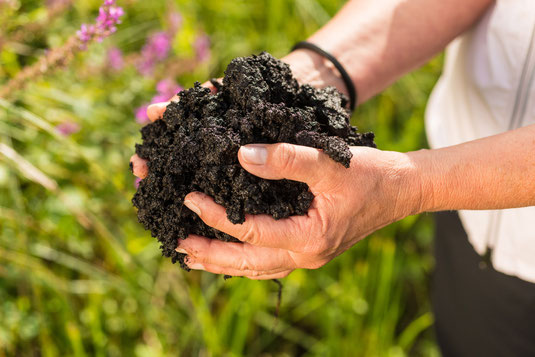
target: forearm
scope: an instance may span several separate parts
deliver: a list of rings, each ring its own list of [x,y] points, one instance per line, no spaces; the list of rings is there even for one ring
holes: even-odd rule
[[[405,73],[421,65],[444,48],[451,40],[471,26],[493,1],[483,0],[350,0],[331,21],[308,39],[335,56],[343,65],[349,73],[359,93],[359,102],[362,102],[376,94]],[[306,50],[298,50],[283,59],[291,65],[297,77],[316,86],[333,85],[343,92],[347,93],[344,85],[335,69],[321,57]]]
[[[411,154],[420,177],[419,183],[423,193],[419,211],[431,211],[468,209],[472,210],[487,209],[499,209],[529,206],[535,205],[535,124],[520,129],[450,147],[434,150],[422,150]]]

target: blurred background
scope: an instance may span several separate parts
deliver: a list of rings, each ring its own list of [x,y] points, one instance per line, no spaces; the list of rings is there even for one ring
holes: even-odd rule
[[[103,2],[95,0],[0,0],[0,355],[15,356],[177,356],[437,356],[429,298],[433,223],[430,215],[413,216],[377,232],[318,271],[297,270],[284,280],[279,319],[274,318],[278,288],[274,282],[235,278],[227,280],[207,273],[185,272],[162,257],[156,241],[138,222],[130,200],[137,185],[127,166],[145,121],[144,106],[200,81],[219,76],[232,58],[266,50],[279,57],[330,19],[343,4],[343,0],[231,0],[201,1],[185,0],[117,1],[124,13],[107,0],[107,20],[98,15]],[[408,151],[426,147],[422,120],[426,100],[441,71],[440,56],[358,109],[351,120],[363,131],[375,131],[379,149]]]

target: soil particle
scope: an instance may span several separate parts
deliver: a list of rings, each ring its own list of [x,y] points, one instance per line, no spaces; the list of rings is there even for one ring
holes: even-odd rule
[[[316,89],[308,85],[299,85],[293,77],[288,65],[265,52],[258,55],[234,59],[227,67],[222,84],[212,80],[218,91],[214,94],[196,82],[194,87],[179,93],[180,101],[169,104],[163,118],[142,128],[142,144],[136,144],[136,153],[142,158],[148,160],[149,175],[141,181],[132,201],[138,209],[138,219],[161,244],[162,253],[185,268],[184,255],[176,252],[177,240],[194,234],[225,241],[238,241],[232,237],[207,226],[192,212],[183,205],[184,196],[193,191],[200,191],[214,198],[216,202],[226,208],[228,219],[235,224],[243,223],[247,214],[268,214],[277,219],[306,214],[314,197],[305,183],[286,180],[267,180],[251,175],[240,166],[236,155],[241,145],[255,143],[270,143],[285,142],[321,149],[334,160],[349,168],[351,158],[350,145],[375,147],[373,133],[362,134],[349,124],[349,113],[345,108],[347,99],[334,88]]]

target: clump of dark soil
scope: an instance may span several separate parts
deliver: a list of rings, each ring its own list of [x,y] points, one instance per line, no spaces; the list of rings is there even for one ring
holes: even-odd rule
[[[141,181],[133,200],[134,206],[138,208],[138,219],[160,242],[163,255],[184,266],[184,255],[176,252],[177,240],[195,234],[225,241],[237,241],[232,237],[205,225],[197,216],[183,205],[184,196],[193,191],[199,191],[211,196],[227,210],[228,219],[235,224],[243,223],[247,214],[268,214],[277,219],[306,213],[314,197],[305,183],[286,180],[265,180],[249,174],[238,164],[237,153],[241,145],[253,143],[271,143],[284,142],[318,148],[345,167],[349,167],[352,155],[348,145],[375,147],[372,133],[361,134],[349,124],[349,113],[345,108],[347,99],[334,88],[316,89],[308,85],[299,86],[287,65],[264,52],[257,56],[234,59],[227,67],[222,85],[216,84],[218,90],[216,94],[196,83],[194,87],[179,93],[180,101],[169,105],[161,119],[141,129],[143,143],[136,145],[136,154],[148,161],[149,175]]]

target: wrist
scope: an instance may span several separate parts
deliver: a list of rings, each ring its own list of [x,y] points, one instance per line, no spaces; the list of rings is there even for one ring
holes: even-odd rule
[[[326,59],[320,55],[312,51],[305,49],[299,49],[290,53],[280,60],[288,64],[289,64],[293,74],[300,84],[308,84],[314,87],[321,88],[329,86],[334,86],[342,93],[347,96],[348,94],[347,89],[341,77],[335,67]]]
[[[414,214],[437,211],[442,209],[439,204],[438,194],[439,190],[441,175],[435,175],[434,154],[434,150],[423,149],[407,153],[412,163],[413,171],[412,170],[411,180],[413,184],[412,190],[418,194],[419,198]]]
[[[394,221],[400,220],[408,216],[418,214],[424,212],[426,207],[425,197],[426,191],[425,184],[421,170],[419,166],[419,157],[413,153],[389,152],[392,154],[389,159],[390,163],[387,166],[387,171],[385,176],[390,178],[386,183],[386,188],[390,193],[391,199],[388,201],[393,205],[394,211]]]

